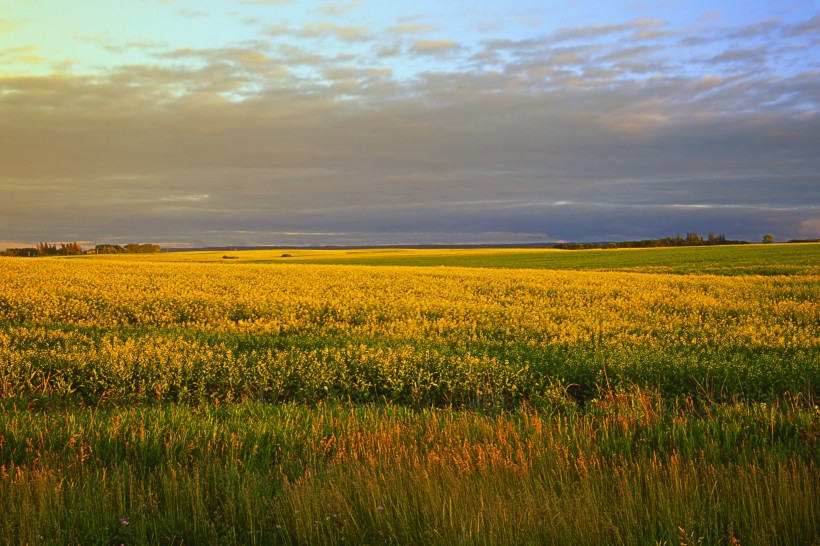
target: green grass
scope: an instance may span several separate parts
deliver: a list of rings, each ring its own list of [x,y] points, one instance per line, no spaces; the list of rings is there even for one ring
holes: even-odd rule
[[[694,414],[683,401],[670,401],[640,390],[608,395],[586,408],[550,417],[527,408],[490,415],[444,408],[415,410],[395,405],[272,405],[253,403],[225,406],[158,405],[31,412],[7,402],[0,414],[1,496],[7,509],[0,511],[0,536],[10,543],[65,544],[423,544],[812,544],[820,535],[820,476],[817,471],[818,407],[801,400],[771,406],[738,404],[712,406]]]
[[[5,331],[18,356],[9,357],[0,371],[0,392],[6,399],[25,399],[36,407],[52,402],[95,404],[104,399],[120,404],[168,401],[196,404],[252,399],[275,403],[285,402],[350,401],[363,403],[384,401],[416,407],[453,405],[489,409],[513,408],[522,403],[549,411],[568,396],[572,402],[582,404],[615,388],[641,387],[671,397],[688,395],[705,402],[738,400],[770,402],[787,393],[819,396],[820,362],[817,348],[672,346],[663,349],[635,347],[621,349],[581,343],[539,346],[492,340],[452,342],[425,340],[398,340],[375,336],[295,333],[282,335],[214,333],[154,327],[107,329],[66,326]],[[129,356],[116,351],[116,347],[128,347]]]
[[[454,250],[440,255],[417,255],[402,252],[375,254],[363,253],[357,256],[353,250],[347,257],[334,256],[325,258],[312,255],[301,260],[307,263],[335,263],[339,264],[487,267],[545,269],[611,270],[691,274],[748,275],[786,275],[818,270],[820,263],[820,244],[800,245],[757,245],[753,247],[733,246],[564,251],[553,250],[509,252],[488,251],[484,253]],[[298,253],[293,253],[294,258],[298,258]]]
[[[292,263],[388,266],[427,266],[482,267],[524,269],[608,270],[687,274],[739,275],[787,275],[820,273],[820,244],[801,244],[740,245],[668,248],[596,250],[512,249],[409,249],[321,250],[292,249],[226,252],[200,251],[166,253],[157,255],[89,256],[71,259],[169,261],[236,264],[251,263],[265,264]],[[225,260],[223,256],[232,256],[237,259]],[[283,259],[285,253],[292,255]]]

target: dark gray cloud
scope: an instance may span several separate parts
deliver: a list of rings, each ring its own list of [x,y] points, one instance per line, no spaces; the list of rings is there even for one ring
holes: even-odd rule
[[[69,240],[150,240],[196,244],[394,243],[628,239],[662,236],[692,229],[754,240],[767,231],[784,238],[820,236],[820,156],[820,75],[806,58],[815,20],[789,25],[774,21],[686,36],[656,20],[637,19],[623,24],[563,29],[546,36],[520,40],[489,40],[475,47],[445,38],[424,40],[416,35],[435,30],[425,26],[385,29],[391,40],[377,38],[379,30],[330,24],[298,29],[271,26],[257,40],[224,48],[163,50],[161,44],[147,44],[158,62],[122,67],[91,76],[0,77],[0,191],[4,204],[0,236],[5,241]],[[361,46],[343,50],[320,47],[325,38]],[[424,65],[428,56],[444,58],[449,64]],[[379,52],[393,43],[389,64]],[[401,63],[415,63],[415,73],[407,75]]]

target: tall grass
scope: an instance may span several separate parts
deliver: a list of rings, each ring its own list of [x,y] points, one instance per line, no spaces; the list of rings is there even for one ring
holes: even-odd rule
[[[820,475],[817,471],[819,430],[817,406],[799,401],[773,406],[754,404],[715,405],[695,414],[684,400],[673,402],[637,389],[551,416],[528,408],[487,414],[438,408],[419,410],[390,405],[268,405],[256,403],[195,407],[168,404],[140,407],[34,412],[8,404],[0,419],[2,461],[0,533],[12,543],[153,544],[385,543],[674,544],[810,544],[820,537]]]

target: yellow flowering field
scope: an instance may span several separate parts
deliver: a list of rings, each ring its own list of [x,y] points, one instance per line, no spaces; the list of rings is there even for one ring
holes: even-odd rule
[[[4,396],[76,396],[93,401],[107,398],[314,400],[331,397],[416,403],[467,403],[498,406],[517,402],[554,403],[560,397],[579,401],[618,386],[636,385],[666,393],[718,398],[753,397],[816,389],[820,375],[820,275],[724,276],[605,271],[330,265],[290,263],[264,264],[154,262],[118,260],[0,259],[0,388]]]

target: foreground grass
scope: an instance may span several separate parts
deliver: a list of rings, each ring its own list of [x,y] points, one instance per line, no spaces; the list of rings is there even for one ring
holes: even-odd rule
[[[671,401],[645,391],[633,390],[596,399],[583,408],[567,405],[553,412],[522,407],[510,412],[485,413],[439,408],[417,410],[391,405],[271,405],[247,403],[222,407],[166,404],[135,408],[56,408],[32,412],[7,399],[0,417],[0,453],[4,462],[0,479],[0,536],[10,543],[65,544],[342,544],[811,544],[820,538],[820,474],[817,469],[820,434],[820,410],[812,401],[791,399],[775,405],[729,404],[694,409],[686,399]]]

